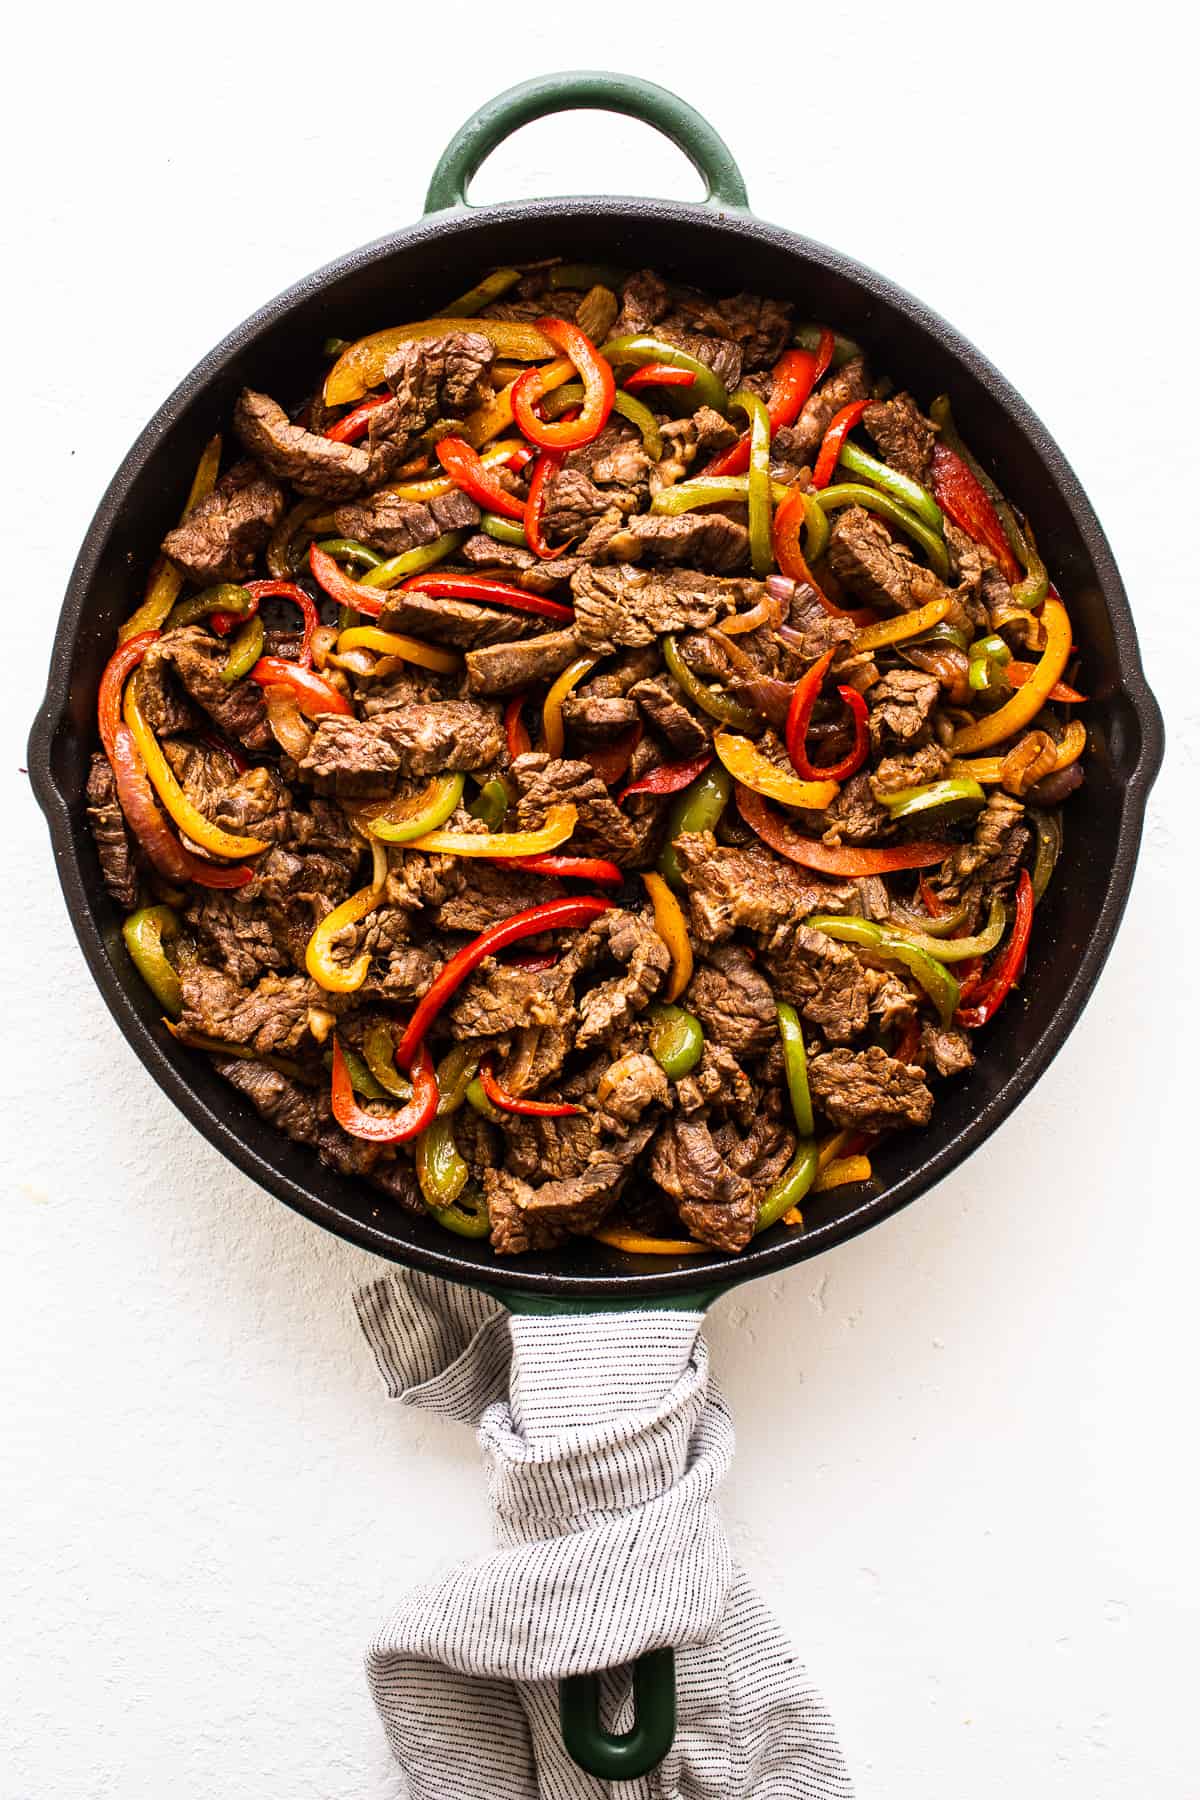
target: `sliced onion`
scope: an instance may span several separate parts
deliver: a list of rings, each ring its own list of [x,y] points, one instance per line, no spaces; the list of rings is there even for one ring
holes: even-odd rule
[[[329,653],[336,641],[339,634],[337,627],[330,625],[320,625],[313,631],[311,643],[313,663],[318,671],[323,671],[329,657]]]
[[[270,684],[263,691],[270,728],[281,748],[297,762],[303,759],[311,744],[313,732],[306,723],[290,690],[281,684]]]
[[[731,664],[736,678],[728,684],[738,699],[748,703],[766,722],[781,728],[785,722],[792,695],[792,684],[763,674],[746,652],[723,632],[709,627],[704,634]]]

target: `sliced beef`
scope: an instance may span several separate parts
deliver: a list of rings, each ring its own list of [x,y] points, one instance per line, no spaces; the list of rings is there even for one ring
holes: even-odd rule
[[[605,1070],[597,1089],[607,1119],[629,1125],[637,1124],[648,1109],[668,1105],[670,1091],[667,1077],[653,1056],[643,1051],[635,1051],[621,1056]]]
[[[270,770],[261,765],[243,771],[225,785],[216,797],[212,815],[213,822],[228,831],[256,836],[269,842],[279,842],[291,835],[294,821],[292,795]]]
[[[890,738],[905,744],[914,744],[927,734],[930,715],[937,703],[940,689],[936,678],[914,669],[899,668],[889,672],[871,687],[868,694],[870,731],[872,743],[876,750]]]
[[[965,1033],[957,1028],[946,1028],[927,1021],[922,1026],[917,1054],[920,1061],[926,1067],[931,1066],[938,1075],[947,1078],[967,1071],[974,1065],[975,1056]]]
[[[675,1100],[680,1111],[687,1116],[710,1106],[714,1112],[728,1112],[748,1123],[757,1108],[758,1098],[755,1085],[729,1049],[711,1039],[706,1039],[700,1062],[695,1071],[675,1084]]]
[[[286,935],[279,936],[265,910],[227,892],[201,889],[191,900],[184,915],[203,961],[219,970],[241,988],[252,988],[264,973],[287,971],[295,967]]]
[[[498,1255],[521,1255],[533,1251],[553,1248],[564,1242],[567,1234],[562,1228],[535,1214],[530,1216],[526,1210],[533,1197],[533,1189],[518,1177],[502,1169],[488,1168],[483,1175],[484,1192],[491,1224],[491,1244]]]
[[[547,544],[557,545],[575,541],[584,536],[592,525],[615,506],[611,495],[597,486],[583,470],[563,466],[546,486],[542,522],[542,537]]]
[[[599,916],[573,943],[564,957],[564,965],[572,975],[595,969],[603,958],[617,963],[623,972],[587,990],[579,1001],[580,1024],[574,1042],[582,1049],[612,1038],[642,1012],[659,990],[670,965],[669,951],[650,922],[639,914],[615,908]]]
[[[637,514],[623,523],[603,545],[603,561],[632,563],[642,560],[727,574],[749,565],[749,535],[746,526],[717,512],[708,510],[677,515]]]
[[[855,1128],[873,1133],[894,1126],[927,1124],[932,1112],[932,1097],[921,1068],[890,1058],[881,1048],[875,1046],[857,1053],[841,1047],[809,1059],[808,1072],[813,1098],[830,1122],[838,1128]]]
[[[686,992],[686,1005],[700,1020],[707,1035],[739,1056],[759,1054],[769,1049],[777,1030],[775,1004],[770,986],[742,947],[730,944],[715,949],[698,962]]]
[[[563,705],[563,720],[571,743],[583,750],[609,744],[623,737],[639,720],[638,708],[634,700],[616,696],[578,694],[567,697]]]
[[[468,688],[475,694],[492,696],[513,694],[535,684],[552,682],[580,652],[581,642],[573,628],[545,633],[518,643],[490,643],[467,651],[466,660]]]
[[[567,453],[563,471],[580,471],[607,496],[608,504],[625,513],[645,503],[652,464],[639,430],[614,414],[599,435],[589,443]]]
[[[503,751],[503,735],[495,713],[469,701],[441,701],[362,719],[347,714],[322,714],[300,769],[309,782],[320,790],[355,795],[389,791],[397,776],[415,780],[444,770],[467,771],[488,767]]]
[[[426,991],[444,959],[434,948],[409,942],[410,915],[404,908],[381,906],[355,925],[347,926],[332,936],[331,949],[335,960],[346,965],[353,964],[364,952],[370,959],[367,975],[357,992],[359,999],[376,999],[396,1003],[410,1003]]]
[[[400,344],[385,363],[384,375],[396,398],[398,418],[393,434],[407,445],[438,418],[466,412],[490,396],[491,389],[486,380],[496,353],[490,339],[478,332],[454,331],[437,338],[411,340]]]
[[[457,931],[477,935],[492,925],[520,912],[560,896],[562,891],[560,884],[550,878],[474,859],[463,859],[460,865],[462,885],[438,902],[431,914],[433,924],[441,931]]]
[[[937,576],[919,564],[907,545],[894,539],[883,520],[863,507],[849,506],[840,511],[831,531],[828,555],[831,568],[840,582],[856,597],[888,611],[911,611],[947,593]]]
[[[335,513],[338,534],[364,543],[389,558],[430,543],[449,532],[474,529],[480,522],[480,509],[472,499],[459,488],[426,502],[405,500],[385,489],[339,506]]]
[[[864,770],[843,783],[834,801],[819,814],[805,816],[812,818],[813,826],[830,845],[871,843],[886,835],[890,826],[890,819],[886,809],[874,797],[868,773]]]
[[[898,1032],[904,1030],[916,1016],[917,1002],[911,990],[897,974],[867,967],[863,972],[869,992],[869,1007],[871,1018],[877,1021],[882,1028]]]
[[[603,652],[612,652],[618,645],[637,646],[651,643],[665,633],[701,628],[744,607],[753,606],[762,595],[762,583],[679,570],[654,574],[626,564],[607,568],[580,567],[571,582],[576,611],[576,633],[585,646]]]
[[[305,976],[264,975],[253,989],[245,990],[219,971],[200,965],[180,971],[185,1005],[180,1020],[181,1028],[264,1054],[296,1050],[309,1032],[309,1013],[312,1008],[328,1009],[331,996]]]
[[[419,591],[392,590],[387,593],[379,624],[385,629],[469,650],[508,643],[528,635],[535,625],[526,615],[460,600],[428,595]]]
[[[670,677],[665,674],[657,678],[643,678],[629,690],[629,696],[637,705],[649,726],[663,738],[676,758],[683,760],[693,759],[705,751],[711,740],[711,727],[689,709],[683,701],[680,691]]]
[[[87,814],[105,885],[115,902],[126,912],[135,908],[138,900],[139,882],[135,842],[128,829],[117,797],[115,779],[107,759],[103,754],[95,753],[92,758],[86,790]]]
[[[672,322],[657,328],[655,335],[695,358],[713,371],[731,393],[739,386],[743,365],[743,354],[740,345],[731,338],[712,336],[679,326]]]
[[[477,570],[486,569],[497,573],[504,578],[516,577],[517,585],[529,591],[551,596],[567,583],[578,566],[578,559],[571,555],[542,559],[520,545],[502,543],[481,532],[467,539],[458,553],[462,560]]]
[[[856,356],[829,374],[819,388],[810,396],[794,426],[782,428],[775,436],[773,449],[797,460],[807,460],[817,450],[835,414],[853,401],[866,398],[869,391],[865,360]]]
[[[273,475],[290,483],[297,493],[332,500],[347,499],[365,487],[370,464],[367,451],[355,445],[343,444],[324,437],[292,422],[282,407],[268,396],[248,388],[242,391],[234,412],[234,429],[252,457]]]
[[[455,1036],[468,1038],[497,1036],[532,1026],[550,1026],[571,1015],[571,970],[561,962],[549,970],[533,970],[487,958],[461,988],[444,1015]]]
[[[803,876],[794,866],[785,864],[757,842],[743,848],[718,844],[711,832],[681,834],[674,839],[674,848],[687,893],[693,930],[700,943],[711,945],[722,942],[740,928],[766,934],[790,930],[812,911],[846,911],[850,889]]]
[[[198,728],[204,721],[203,716],[191,702],[175,674],[170,639],[173,633],[166,633],[166,639],[160,638],[149,645],[145,652],[136,678],[139,703],[146,721],[159,737],[168,737]]]
[[[219,1074],[250,1101],[260,1115],[293,1141],[309,1145],[317,1144],[323,1110],[316,1091],[306,1087],[267,1064],[250,1060],[214,1058],[214,1066]]]
[[[744,368],[750,371],[768,369],[779,359],[791,336],[793,307],[789,303],[742,292],[717,302],[717,310],[727,323],[731,334],[742,350]]]
[[[620,295],[621,309],[614,327],[614,335],[621,336],[643,334],[669,313],[671,304],[670,295],[665,281],[652,269],[642,269],[631,274],[623,284]]]
[[[162,679],[164,664],[169,664],[189,696],[227,736],[252,750],[262,750],[273,744],[261,688],[247,678],[228,686],[220,676],[229,653],[227,645],[199,626],[189,626],[167,632],[149,648],[143,662],[143,675],[139,677],[139,694],[143,691],[144,671],[148,665],[152,671],[151,682]]]
[[[651,1148],[650,1171],[655,1182],[676,1202],[681,1220],[689,1232],[700,1239],[732,1254],[745,1247],[753,1234],[760,1200],[754,1184],[722,1155],[707,1121],[702,1116],[674,1118],[661,1129]]]
[[[1024,822],[1024,805],[1003,791],[994,791],[976,819],[972,843],[956,848],[939,870],[937,884],[939,894],[949,902],[957,901],[971,887],[977,894],[1008,893],[1015,881],[1017,871],[1030,840],[1029,826]]]
[[[517,824],[520,830],[532,830],[543,824],[550,806],[569,802],[577,807],[578,817],[570,845],[572,850],[609,857],[623,867],[636,866],[646,843],[646,833],[635,817],[615,804],[605,784],[586,762],[565,758],[552,759],[538,751],[515,758],[510,771],[518,786]]]
[[[796,1005],[805,1019],[820,1029],[831,1043],[848,1044],[867,1027],[870,993],[862,965],[851,948],[808,926],[779,929],[763,946],[762,961],[770,977],[770,984],[777,997]]]
[[[372,718],[378,714],[393,712],[412,705],[427,705],[438,701],[444,697],[442,684],[439,678],[404,662],[392,665],[390,671],[380,674],[381,667],[386,671],[390,659],[380,657],[373,674],[356,677],[355,699],[358,711],[363,717]]]
[[[934,741],[916,750],[883,757],[870,772],[871,791],[878,800],[910,787],[929,784],[944,777],[951,761],[950,753]]]
[[[560,1074],[573,1045],[573,1014],[564,1019],[557,1019],[553,1023],[524,1026],[511,1034],[509,1051],[497,1070],[502,1087],[511,1094],[536,1093],[544,1084]]]
[[[934,426],[920,411],[910,394],[902,392],[885,401],[872,403],[864,412],[863,421],[886,463],[921,485],[928,485],[930,458],[937,434]]]
[[[168,532],[161,546],[164,553],[200,585],[241,581],[251,574],[255,560],[284,514],[285,499],[280,485],[247,459],[224,474],[209,495],[199,502],[179,526]]]
[[[680,481],[700,458],[705,459],[731,447],[738,439],[738,429],[713,408],[703,405],[682,419],[669,421],[662,426],[663,455],[650,472],[650,492],[655,495]]]

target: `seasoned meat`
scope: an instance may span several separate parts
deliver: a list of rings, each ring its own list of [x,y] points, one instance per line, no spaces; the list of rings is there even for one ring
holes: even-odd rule
[[[268,396],[246,387],[239,398],[234,413],[234,428],[250,455],[274,476],[290,483],[297,493],[332,500],[346,499],[364,488],[370,467],[367,450],[325,438],[291,421],[282,407]]]
[[[548,483],[545,492],[542,520],[542,537],[547,544],[559,545],[582,537],[596,520],[607,514],[614,505],[612,495],[597,486],[582,469],[563,466]]]
[[[438,901],[431,916],[438,930],[465,932],[476,935],[501,920],[558,896],[560,889],[552,879],[472,858],[455,864],[462,878],[461,886]],[[410,854],[409,863],[427,866],[429,859],[419,852]]]
[[[929,784],[944,777],[951,761],[950,753],[934,741],[912,752],[884,756],[870,773],[870,788],[877,800],[910,787]]]
[[[480,521],[480,509],[470,497],[459,489],[455,489],[428,502],[405,500],[385,490],[339,506],[335,513],[338,534],[364,543],[388,558],[430,543],[449,532],[473,529]]]
[[[936,428],[920,411],[911,395],[902,391],[886,401],[872,403],[864,412],[863,421],[884,460],[892,467],[922,485],[928,485],[930,456],[936,437]]]
[[[116,793],[115,777],[104,754],[95,753],[92,758],[86,792],[87,814],[105,885],[117,905],[128,911],[137,906],[139,885],[135,845],[127,827]]]
[[[278,933],[270,916],[251,903],[224,891],[202,890],[186,911],[186,921],[195,938],[201,959],[242,988],[254,987],[260,976],[270,971],[287,971],[295,968],[286,933]]]
[[[537,1025],[551,1026],[571,1012],[571,969],[562,963],[548,970],[533,970],[487,957],[473,976],[463,985],[448,1009],[448,1021],[456,1036],[469,1038],[494,1036]]]
[[[956,901],[971,887],[977,895],[995,893],[1008,894],[1030,839],[1029,827],[1024,823],[1024,805],[1003,791],[993,791],[976,821],[972,842],[954,850],[939,870],[936,883],[940,896],[950,903]]]
[[[718,301],[718,311],[727,322],[732,336],[742,349],[744,369],[749,370],[767,369],[778,359],[788,344],[792,328],[792,306],[788,303],[744,292]]]
[[[215,1065],[218,1073],[249,1100],[262,1117],[295,1142],[312,1145],[316,1143],[322,1119],[322,1109],[315,1091],[303,1086],[266,1063],[230,1058],[216,1058]]]
[[[282,488],[250,460],[239,463],[220,478],[212,492],[198,503],[179,526],[168,532],[162,543],[163,552],[201,586],[227,581],[240,582],[252,572],[255,560],[283,515],[285,501]]]
[[[749,535],[746,527],[718,512],[704,511],[675,515],[638,514],[628,520],[603,544],[604,561],[631,563],[642,559],[663,564],[680,564],[724,575],[749,565]]]
[[[203,1034],[236,1046],[246,1046],[261,1055],[296,1050],[308,1033],[310,1008],[327,1008],[331,996],[305,976],[265,974],[253,989],[246,991],[217,970],[200,965],[180,971],[185,1005],[179,1022],[184,1030]]]
[[[624,972],[587,990],[579,1001],[580,1023],[574,1043],[582,1049],[610,1039],[644,1009],[661,987],[670,963],[669,951],[651,924],[639,914],[615,908],[597,918],[576,941],[564,959],[564,966],[573,973],[594,969],[603,955],[618,964]]]
[[[531,628],[529,619],[524,615],[466,601],[429,595],[419,591],[389,590],[379,621],[383,629],[469,650],[504,644],[527,635]]]
[[[603,1094],[603,1106],[606,1117],[631,1125],[637,1123],[650,1106],[666,1106],[669,1099],[669,1085],[666,1075],[653,1057],[645,1052],[631,1052],[620,1058],[606,1069],[597,1091]]]
[[[629,690],[629,696],[637,705],[649,726],[665,740],[675,759],[690,760],[703,753],[711,741],[711,727],[684,704],[680,690],[668,675],[657,679],[643,678]]]
[[[147,666],[161,675],[161,665],[168,662],[189,696],[228,737],[257,752],[273,744],[261,688],[247,678],[228,686],[220,676],[228,655],[228,646],[199,626],[188,626],[167,632],[147,650],[138,684],[140,694]]]
[[[638,858],[644,835],[633,818],[614,803],[604,783],[586,762],[560,758],[552,759],[540,752],[531,752],[514,759],[510,772],[518,787],[517,824],[521,830],[532,830],[543,824],[550,806],[569,802],[578,808],[578,817],[571,843],[573,849],[586,853],[606,856],[621,866],[633,866]]]
[[[926,1021],[922,1026],[917,1055],[923,1065],[932,1067],[939,1076],[948,1077],[967,1071],[974,1065],[975,1057],[965,1033],[957,1028],[947,1028]]]
[[[803,876],[793,865],[785,865],[755,841],[745,848],[718,844],[710,832],[679,834],[673,844],[689,902],[692,928],[699,942],[710,945],[721,943],[740,927],[756,933],[788,932],[812,911],[846,911],[849,889]]]
[[[651,470],[649,478],[650,491],[654,495],[682,480],[700,457],[710,457],[732,446],[738,439],[737,428],[719,413],[706,405],[702,405],[682,419],[668,421],[661,427],[664,446],[662,457]]]
[[[490,396],[490,386],[485,380],[496,354],[490,339],[478,332],[456,331],[437,338],[401,342],[385,364],[384,375],[396,398],[399,421],[395,434],[408,446],[430,423],[451,413],[465,413]]]
[[[398,775],[412,780],[446,770],[467,771],[486,767],[500,755],[504,739],[496,714],[469,701],[444,701],[361,719],[346,714],[321,714],[309,749],[300,764],[300,771],[318,790],[350,795],[390,791]]]
[[[678,570],[655,574],[626,564],[608,568],[581,567],[570,581],[576,607],[576,634],[587,648],[609,653],[619,645],[634,646],[649,644],[666,633],[703,627],[760,599],[762,591],[761,583]]]
[[[655,1181],[676,1203],[686,1229],[705,1242],[732,1253],[744,1248],[753,1234],[760,1200],[753,1183],[723,1158],[705,1118],[676,1118],[663,1127],[651,1148],[650,1171]]]
[[[869,992],[864,970],[852,949],[816,929],[801,926],[779,929],[764,946],[762,959],[776,997],[795,1004],[805,1019],[818,1027],[832,1044],[847,1044],[865,1030],[868,1018]]]
[[[539,683],[549,683],[580,654],[581,644],[574,628],[544,633],[535,638],[516,643],[488,643],[468,651],[465,659],[468,687],[472,693],[491,696],[512,694]]]
[[[911,990],[898,975],[867,967],[863,972],[869,994],[869,1009],[871,1018],[878,1021],[882,1028],[903,1031],[916,1015],[917,1003]]]
[[[808,1067],[812,1097],[833,1125],[840,1128],[851,1127],[871,1132],[897,1125],[925,1125],[932,1113],[932,1096],[921,1069],[891,1058],[877,1046],[859,1052],[839,1048],[811,1058]]]
[[[890,822],[888,812],[874,797],[869,775],[864,770],[843,783],[837,796],[824,811],[814,816],[815,825],[828,845],[871,843],[886,835]]]
[[[715,337],[670,324],[658,326],[655,335],[695,358],[713,371],[731,393],[739,386],[744,358],[740,345],[730,338]]]
[[[621,309],[614,327],[614,336],[636,335],[646,332],[667,315],[671,304],[668,288],[662,278],[653,269],[642,269],[631,274],[621,288]]]
[[[894,539],[883,519],[861,507],[849,505],[839,512],[830,534],[829,563],[838,579],[856,597],[888,611],[911,611],[943,596],[947,592],[936,575],[919,564],[907,545]]]
[[[853,401],[866,398],[869,391],[864,358],[857,357],[848,361],[840,368],[830,373],[818,389],[810,396],[794,426],[782,428],[773,447],[794,459],[806,460],[816,452],[835,414]]]
[[[700,1019],[707,1035],[739,1056],[759,1054],[769,1048],[776,1031],[775,1001],[770,986],[743,949],[730,943],[710,951],[703,961],[698,962],[687,991],[688,1008]]]
[[[892,671],[872,686],[868,693],[870,730],[873,745],[877,748],[891,737],[907,745],[919,740],[926,734],[930,715],[938,700],[939,685],[936,679],[917,670],[900,668]]]
[[[563,703],[563,720],[573,742],[583,749],[609,744],[625,735],[638,721],[638,708],[634,700],[618,696],[579,694],[570,696]]]

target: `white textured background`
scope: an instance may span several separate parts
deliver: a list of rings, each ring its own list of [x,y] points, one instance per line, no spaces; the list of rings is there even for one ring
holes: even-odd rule
[[[100,492],[143,421],[207,348],[261,301],[334,254],[416,216],[435,154],[468,109],[525,74],[613,59],[676,88],[712,118],[739,156],[756,209],[885,269],[984,346],[1056,433],[1105,522],[1128,584],[1171,742],[1124,931],[1084,1021],[1034,1095],[966,1170],[868,1238],[724,1302],[710,1325],[717,1366],[740,1421],[740,1454],[724,1500],[735,1541],[828,1693],[863,1800],[1164,1799],[1200,1794],[1195,1726],[1197,1110],[1195,851],[1200,728],[1196,696],[1194,92],[1174,8],[1142,4],[1119,31],[1050,5],[731,9],[717,20],[661,8],[603,26],[592,8],[437,7],[434,28],[398,5],[272,9],[214,1],[202,8],[30,9],[10,36],[2,132],[6,206],[4,516],[5,1133],[0,1774],[2,1800],[395,1800],[398,1788],[360,1678],[359,1651],[393,1595],[447,1556],[483,1542],[474,1445],[450,1426],[385,1410],[346,1301],[372,1262],[293,1216],[225,1164],[154,1089],[110,1021],[75,949],[21,765],[64,580]],[[693,196],[697,184],[674,151],[634,124],[595,117],[539,123],[497,155],[476,184],[476,200],[602,188]]]

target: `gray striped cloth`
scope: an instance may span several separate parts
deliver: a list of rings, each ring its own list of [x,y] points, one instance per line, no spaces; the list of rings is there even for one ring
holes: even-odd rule
[[[716,1508],[716,1491],[732,1457],[734,1434],[727,1408],[711,1380],[699,1312],[651,1311],[548,1317],[512,1316],[492,1299],[420,1274],[388,1274],[356,1294],[357,1314],[390,1398],[476,1426],[485,1460],[496,1547],[410,1593],[385,1623],[366,1654],[368,1684],[412,1800],[592,1800],[611,1793],[633,1800],[848,1800],[853,1792],[828,1713],[774,1620],[733,1560]],[[603,1717],[618,1732],[633,1723],[626,1665],[645,1652],[667,1645],[676,1647],[680,1727],[674,1748],[656,1774],[614,1787],[580,1771],[561,1745],[556,1684],[563,1675],[605,1669]]]

